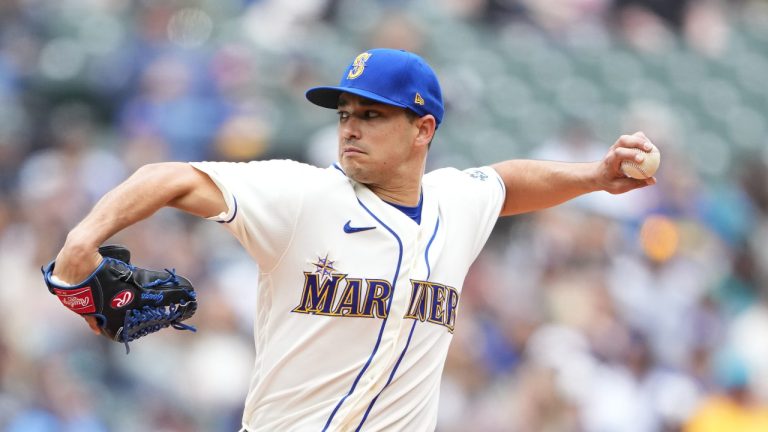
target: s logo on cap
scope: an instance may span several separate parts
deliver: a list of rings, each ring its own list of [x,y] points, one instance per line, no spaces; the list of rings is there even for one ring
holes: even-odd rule
[[[366,61],[370,58],[371,54],[367,52],[358,55],[353,62],[352,68],[350,70],[347,76],[348,79],[354,79],[360,76],[363,72],[365,68]]]

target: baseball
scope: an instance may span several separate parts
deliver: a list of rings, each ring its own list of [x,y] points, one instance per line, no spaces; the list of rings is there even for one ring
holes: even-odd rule
[[[644,151],[640,149],[633,149],[637,152],[644,152],[644,158],[642,162],[637,162],[633,160],[625,160],[621,162],[620,169],[626,176],[637,179],[646,179],[652,177],[656,172],[660,163],[660,153],[657,147],[651,143],[652,148],[648,151]]]

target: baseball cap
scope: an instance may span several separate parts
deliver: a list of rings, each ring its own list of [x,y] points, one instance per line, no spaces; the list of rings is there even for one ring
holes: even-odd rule
[[[440,86],[436,75],[430,66],[418,55],[402,50],[378,48],[369,50],[358,55],[347,68],[338,86],[327,86],[310,88],[306,93],[306,98],[311,102],[322,107],[336,109],[338,104],[338,98],[341,93],[350,93],[382,103],[409,109],[421,116],[428,114],[434,115],[438,126],[442,120],[444,110]]]

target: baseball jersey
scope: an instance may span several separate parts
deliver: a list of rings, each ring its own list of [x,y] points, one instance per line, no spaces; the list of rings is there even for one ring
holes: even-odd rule
[[[256,356],[242,422],[246,431],[370,431],[393,430],[426,431],[435,429],[441,375],[460,306],[462,285],[468,270],[488,238],[504,202],[505,187],[495,169],[484,167],[460,171],[449,167],[425,174],[422,183],[422,213],[420,225],[373,193],[369,188],[348,178],[338,164],[324,169],[292,161],[276,160],[244,163],[212,162],[191,164],[209,175],[222,192],[229,210],[211,218],[223,224],[253,257],[260,267],[254,326]]]

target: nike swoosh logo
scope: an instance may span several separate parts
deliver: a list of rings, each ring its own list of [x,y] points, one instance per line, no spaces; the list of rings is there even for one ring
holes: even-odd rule
[[[354,227],[350,226],[351,220],[347,221],[343,228],[344,232],[350,234],[374,229],[376,228],[375,226],[365,227]]]

